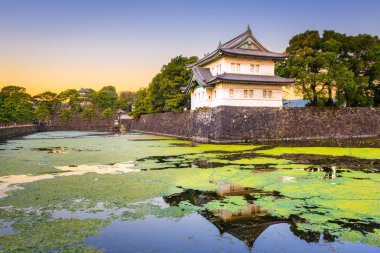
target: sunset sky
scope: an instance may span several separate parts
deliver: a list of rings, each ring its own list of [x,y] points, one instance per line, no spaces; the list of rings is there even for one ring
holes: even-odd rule
[[[86,87],[98,89],[106,85],[114,85],[118,91],[127,90],[136,90],[140,87],[147,86],[152,78],[171,58],[181,54],[185,56],[202,55],[215,49],[220,41],[224,42],[244,31],[249,23],[256,38],[270,50],[284,52],[291,37],[308,29],[331,29],[344,33],[355,35],[361,33],[380,35],[380,21],[379,17],[380,1],[376,0],[353,1],[349,0],[267,0],[263,1],[249,0],[244,1],[202,0],[134,0],[0,0],[0,88],[7,85],[17,85],[26,87],[28,92],[34,95],[47,90],[59,92],[68,88],[77,88]]]

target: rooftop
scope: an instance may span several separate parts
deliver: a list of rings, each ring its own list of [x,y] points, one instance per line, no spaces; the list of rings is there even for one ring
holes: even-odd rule
[[[267,49],[253,36],[252,31],[248,25],[247,30],[241,34],[223,44],[220,43],[217,49],[212,52],[199,60],[193,64],[189,65],[189,67],[202,66],[213,60],[214,60],[222,56],[239,57],[254,58],[275,60],[274,61],[285,59],[288,55],[285,53],[280,53],[272,52]]]
[[[281,85],[285,85],[289,84],[294,83],[295,79],[284,78],[276,76],[258,75],[245,74],[225,73],[215,76],[212,75],[209,68],[193,67],[192,70],[194,77],[198,82],[201,85],[205,87],[211,87],[215,84],[219,82],[239,83],[244,84],[262,84]]]

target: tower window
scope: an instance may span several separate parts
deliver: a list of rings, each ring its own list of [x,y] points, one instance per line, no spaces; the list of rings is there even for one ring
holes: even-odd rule
[[[244,90],[244,98],[248,98],[248,90]]]
[[[233,97],[234,90],[232,89],[230,89],[229,92],[229,96],[232,97]]]
[[[258,73],[260,69],[260,65],[256,65],[256,72]]]
[[[249,90],[249,98],[253,98],[253,90]]]
[[[250,72],[254,72],[254,68],[255,69],[253,64],[251,64],[250,67]]]
[[[240,71],[240,63],[237,63],[236,66],[236,70],[239,71]]]
[[[231,71],[235,71],[235,63],[231,63]]]
[[[267,96],[267,91],[265,90],[263,90],[263,98],[266,98]]]

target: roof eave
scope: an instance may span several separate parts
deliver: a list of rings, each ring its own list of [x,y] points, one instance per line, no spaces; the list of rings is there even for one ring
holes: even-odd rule
[[[240,80],[234,80],[217,78],[217,79],[214,80],[209,82],[209,84],[213,84],[214,85],[220,83],[232,83],[245,84],[249,84],[266,85],[281,86],[285,86],[289,85],[294,84],[294,81],[286,82],[274,82],[258,81]]]

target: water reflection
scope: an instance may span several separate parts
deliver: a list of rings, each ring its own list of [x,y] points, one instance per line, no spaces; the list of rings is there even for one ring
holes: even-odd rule
[[[221,209],[217,209],[209,211],[203,211],[199,213],[206,218],[210,222],[219,230],[221,235],[226,233],[231,235],[243,242],[250,248],[261,234],[264,231],[271,225],[288,222],[288,221],[272,216],[269,212],[262,207],[253,203],[253,197],[249,194],[254,193],[262,193],[262,190],[247,187],[243,187],[239,185],[226,182],[222,183],[214,183],[218,185],[216,192],[204,192],[192,190],[187,190],[179,194],[175,194],[164,198],[166,202],[172,206],[177,206],[182,201],[188,201],[192,204],[198,206],[203,206],[212,201],[219,200],[222,204],[224,198],[228,196],[243,196],[246,201],[247,199],[247,204],[238,210]]]

